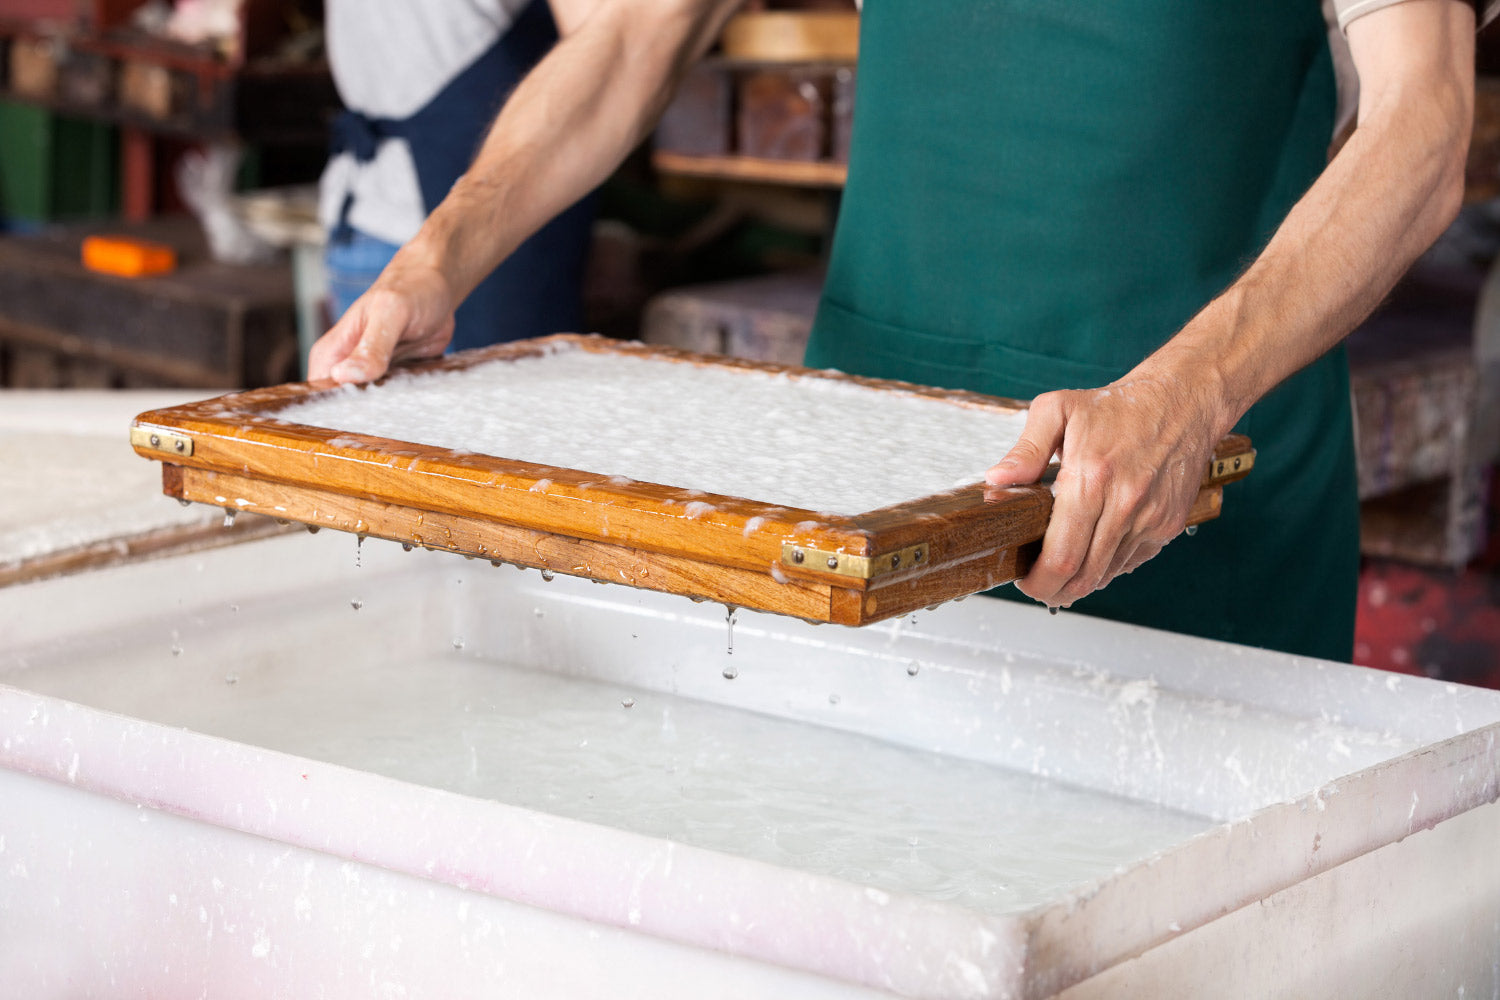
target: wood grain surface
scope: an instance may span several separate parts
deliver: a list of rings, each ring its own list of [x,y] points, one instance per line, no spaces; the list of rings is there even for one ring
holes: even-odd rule
[[[277,412],[335,388],[331,383],[295,383],[141,414],[135,425],[190,437],[191,455],[136,444],[139,455],[164,461],[164,491],[176,497],[412,544],[821,621],[861,625],[995,586],[1024,572],[1050,517],[1052,494],[1045,484],[994,491],[976,485],[854,516],[835,516],[650,483],[612,481],[594,473],[447,450],[343,431],[281,422]],[[1013,412],[1026,404],[967,392],[940,389],[573,335],[559,335],[473,351],[407,367],[405,371],[450,371],[571,348],[733,370],[785,372],[795,377],[851,382],[887,392],[914,393],[960,406]],[[876,574],[863,578],[829,572],[817,558],[798,565],[782,558],[784,544],[844,557],[878,557]],[[1218,516],[1223,484],[1249,472],[1248,464],[1204,485],[1191,523]],[[1253,455],[1247,439],[1235,436],[1222,441],[1217,456],[1246,461]],[[922,558],[893,570],[884,560],[913,546],[924,546]]]

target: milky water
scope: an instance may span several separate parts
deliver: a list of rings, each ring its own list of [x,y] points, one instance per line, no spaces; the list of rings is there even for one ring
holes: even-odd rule
[[[981,480],[986,469],[1004,455],[1024,427],[1024,415],[965,407],[910,393],[884,392],[834,380],[691,365],[565,348],[539,357],[482,365],[462,371],[400,376],[378,387],[349,387],[278,413],[280,419],[321,427],[679,487],[814,511],[854,514],[929,495]]]
[[[155,691],[136,671],[131,685],[91,685],[90,703],[171,724],[436,787],[895,891],[1006,914],[1056,900],[1060,893],[1172,846],[1211,826],[1211,820],[952,757],[914,751],[864,737],[641,689],[529,670],[453,653],[440,656],[332,657],[299,663],[257,656],[194,682],[179,674]],[[17,681],[42,691],[64,680],[55,668]],[[160,653],[153,660],[161,678],[174,677]],[[75,663],[70,684],[83,684],[87,674]]]
[[[47,432],[45,447],[39,447],[37,432],[0,432],[0,559],[0,565],[15,563],[59,552],[170,527],[205,522],[203,509],[185,510],[161,492],[160,464],[142,461],[125,442],[123,417],[118,424],[102,434]]]

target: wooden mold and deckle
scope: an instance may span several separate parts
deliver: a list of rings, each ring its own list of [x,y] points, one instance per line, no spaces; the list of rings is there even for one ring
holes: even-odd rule
[[[608,476],[608,471],[565,469],[281,421],[277,412],[334,390],[332,383],[297,383],[143,413],[132,426],[131,441],[139,455],[163,462],[163,491],[177,498],[491,560],[689,596],[816,621],[857,626],[900,615],[996,586],[1026,573],[1047,524],[1053,500],[1047,485],[1004,489],[987,500],[981,483],[852,516],[833,515]],[[660,363],[786,373],[796,378],[845,380],[876,389],[920,395],[958,406],[1016,412],[1024,403],[969,393],[716,357],[589,336],[559,335],[472,351],[406,367],[401,372],[454,371],[568,348],[633,356]],[[1188,520],[1192,525],[1217,517],[1224,485],[1249,473],[1255,457],[1248,438],[1231,435],[1218,446]]]

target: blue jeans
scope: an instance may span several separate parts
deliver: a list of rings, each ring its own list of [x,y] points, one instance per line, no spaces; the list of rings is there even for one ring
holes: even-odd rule
[[[336,322],[348,309],[373,283],[398,250],[398,245],[389,243],[346,226],[343,233],[331,236],[324,252],[331,319]]]

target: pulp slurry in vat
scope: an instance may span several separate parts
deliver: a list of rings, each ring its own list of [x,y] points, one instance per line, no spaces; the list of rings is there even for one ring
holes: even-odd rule
[[[67,697],[70,688],[87,690],[89,703],[109,710],[447,790],[929,899],[949,901],[996,914],[1022,911],[1181,842],[1213,825],[1213,820],[960,758],[911,750],[872,738],[656,692],[457,655],[381,655],[378,642],[352,637],[342,656],[316,650],[300,658],[255,654],[234,665],[189,644],[187,654],[215,664],[212,677],[156,649],[143,671],[117,662],[13,674],[6,682]]]
[[[731,369],[564,348],[540,356],[485,364],[461,371],[399,376],[377,387],[348,386],[276,414],[282,420],[436,447],[567,468],[821,512],[856,514],[975,483],[1015,443],[1026,416],[948,403],[914,393],[882,391],[836,380]]]

